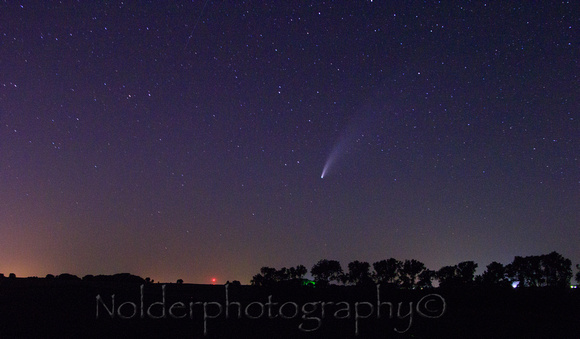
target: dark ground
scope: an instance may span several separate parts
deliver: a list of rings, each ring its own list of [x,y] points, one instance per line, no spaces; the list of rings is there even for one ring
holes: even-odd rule
[[[0,338],[256,338],[366,338],[370,337],[389,338],[580,338],[580,289],[467,289],[397,290],[380,287],[380,302],[393,304],[392,313],[389,304],[382,304],[380,318],[377,314],[377,288],[373,285],[363,288],[331,286],[327,288],[302,287],[257,288],[250,286],[228,286],[228,301],[241,303],[239,319],[237,304],[226,305],[226,289],[224,285],[166,284],[164,307],[162,284],[143,284],[143,294],[139,283],[121,283],[53,280],[33,278],[0,279]],[[323,315],[320,301],[326,302]],[[160,302],[151,307],[149,316],[146,311],[154,302]],[[204,304],[206,315],[204,336]],[[360,318],[355,322],[357,309]],[[265,310],[260,316],[262,304]]]

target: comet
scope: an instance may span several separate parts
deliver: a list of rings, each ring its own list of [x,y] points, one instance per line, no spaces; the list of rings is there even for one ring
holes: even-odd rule
[[[372,114],[362,114],[353,118],[344,130],[332,149],[324,165],[320,178],[323,179],[329,174],[336,165],[339,160],[350,154],[354,153],[355,149],[362,144],[362,141],[368,133],[366,133],[373,125]]]
[[[323,179],[329,170],[333,165],[335,163],[339,153],[339,149],[341,144],[340,142],[339,144],[335,146],[328,158],[323,168],[321,176],[321,179]]]
[[[340,157],[341,153],[348,153],[348,150],[346,150],[346,146],[348,146],[348,140],[344,138],[340,138],[342,139],[335,145],[327,159],[324,166],[322,171],[321,178],[322,180],[327,175],[330,170],[335,164]]]

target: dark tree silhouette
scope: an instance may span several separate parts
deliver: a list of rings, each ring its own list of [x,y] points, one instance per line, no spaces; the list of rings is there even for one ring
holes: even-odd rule
[[[518,282],[518,287],[539,287],[543,286],[558,287],[565,287],[569,285],[572,277],[571,261],[556,252],[551,252],[550,254],[537,256],[530,256],[524,257],[516,256],[513,262],[507,266],[507,273],[510,279],[514,282]]]
[[[295,267],[292,267],[288,270],[289,278],[293,280],[302,280],[307,271],[306,267],[302,265],[299,265]]]
[[[349,284],[358,285],[366,285],[373,282],[372,281],[370,270],[370,264],[367,262],[361,262],[356,260],[348,264],[348,268],[349,272],[344,277],[344,282],[348,282]]]
[[[448,287],[469,286],[474,284],[475,278],[475,271],[478,265],[472,261],[465,261],[453,266],[445,266],[437,271],[436,276],[439,281],[440,287]]]
[[[143,284],[146,280],[138,276],[127,273],[118,273],[111,275],[100,275],[94,276],[90,275],[83,277],[83,280],[97,281],[102,282],[107,282],[130,283]]]
[[[264,286],[267,284],[264,279],[264,276],[260,274],[255,274],[257,275],[254,275],[250,282],[251,285],[256,286]]]
[[[488,286],[493,286],[491,285],[500,286],[509,286],[511,285],[507,275],[506,267],[502,264],[495,261],[486,266],[486,270],[482,275],[481,281],[483,285]]]
[[[576,273],[576,277],[575,278],[577,283],[580,283],[580,264],[577,264],[576,267],[579,271]]]
[[[457,270],[457,266],[444,266],[439,269],[436,273],[436,278],[438,279],[440,288],[441,287],[447,287],[454,286],[458,284]]]
[[[418,276],[418,278],[417,287],[421,289],[429,288],[433,288],[432,282],[434,278],[435,280],[436,274],[436,272],[428,269],[424,269]]]
[[[396,259],[392,258],[387,260],[383,260],[373,263],[374,273],[374,278],[376,283],[383,284],[387,284],[396,285],[398,281],[397,280],[398,275],[400,270],[402,266],[402,263]]]
[[[57,279],[62,280],[82,280],[78,276],[66,273],[64,273],[57,276],[56,277]]]
[[[176,284],[183,284],[184,280],[183,282],[183,279],[178,279],[176,282]]]
[[[285,267],[283,267],[279,270],[275,271],[275,280],[279,282],[282,281],[289,280],[290,278],[290,270]]]
[[[312,267],[311,272],[318,286],[323,286],[327,285],[332,281],[339,282],[343,275],[343,271],[339,262],[334,260],[330,260],[322,259]]]
[[[527,260],[523,257],[519,256],[515,256],[514,260],[509,264],[507,265],[506,270],[508,276],[512,282],[517,282],[519,287],[529,287],[529,281],[528,275],[529,269]]]
[[[468,285],[473,284],[475,277],[475,272],[478,266],[478,264],[473,261],[463,261],[465,262],[460,262],[457,266],[458,274],[460,281],[461,284]]]
[[[552,287],[568,287],[573,274],[571,267],[572,265],[570,260],[565,257],[554,251],[546,255],[541,256],[541,260],[543,271],[545,278],[546,285]]]
[[[277,271],[275,268],[267,267],[262,267],[259,274],[255,275],[251,281],[251,284],[257,286],[269,286],[277,282]]]
[[[278,284],[283,282],[287,284],[291,284],[298,285],[302,282],[303,276],[307,273],[307,269],[303,265],[299,265],[288,269],[284,267],[279,270],[271,267],[262,267],[259,274],[255,275],[251,281],[251,285],[260,286],[270,286]]]
[[[402,265],[402,267],[399,271],[399,279],[401,282],[401,287],[406,288],[415,288],[416,286],[419,275],[426,269],[425,265],[421,262],[412,258],[411,260],[405,260]]]
[[[529,268],[528,274],[530,285],[534,287],[544,286],[546,282],[544,277],[542,273],[542,261],[540,256],[527,256],[528,264],[528,270]]]

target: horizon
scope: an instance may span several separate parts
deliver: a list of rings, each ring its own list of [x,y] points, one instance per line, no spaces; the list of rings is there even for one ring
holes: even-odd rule
[[[106,276],[110,277],[119,274],[129,274],[146,280],[150,279],[151,283],[162,284],[176,284],[179,279],[182,284],[221,285],[237,281],[244,285],[253,285],[251,281],[241,281],[238,279],[231,279],[222,281],[216,277],[210,277],[207,282],[191,282],[181,278],[178,278],[172,281],[162,281],[150,276],[144,276],[130,272],[103,273],[95,274],[91,273],[87,274],[79,275],[69,272],[53,273],[49,273],[41,275],[24,276],[20,276],[14,272],[7,273],[1,272],[0,273],[5,278],[9,278],[9,275],[15,274],[15,278],[48,278],[48,276],[57,277],[62,274],[69,274],[83,280],[87,277]],[[576,278],[580,272],[577,265],[579,265],[572,262],[570,267],[572,274],[570,281],[570,285],[578,285],[580,282]],[[489,264],[481,266],[475,261],[476,266],[474,274],[479,277],[486,271]],[[307,271],[301,279],[315,280],[311,272],[312,267],[309,268],[305,266]],[[438,287],[440,282],[438,277],[431,277],[434,287]],[[369,273],[372,274],[377,273],[373,267],[374,262],[367,262],[371,265]],[[444,266],[435,269],[428,267],[424,268],[436,272]],[[345,286],[349,284],[335,282],[330,284],[344,285]],[[276,269],[282,269],[298,266],[294,266],[277,268],[278,267],[270,267]],[[343,268],[346,275],[348,273],[347,264]],[[501,263],[504,267],[512,263]],[[254,275],[260,274],[260,267]],[[401,262],[412,259],[398,260]],[[452,266],[460,263],[457,263],[445,266]],[[547,253],[535,256],[547,255]],[[525,258],[527,256],[515,256]],[[569,259],[565,257],[563,259]]]

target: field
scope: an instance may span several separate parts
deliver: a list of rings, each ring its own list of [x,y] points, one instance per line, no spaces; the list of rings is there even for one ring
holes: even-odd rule
[[[33,278],[5,278],[0,280],[0,338],[88,338],[308,338],[495,338],[580,338],[580,291],[573,289],[505,289],[401,290],[371,285],[364,287],[330,286],[326,288],[303,286],[268,288],[257,288],[252,286],[176,284],[151,284],[96,282]]]

